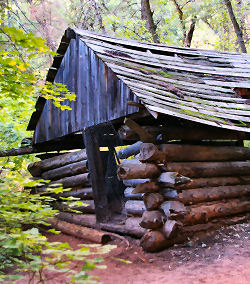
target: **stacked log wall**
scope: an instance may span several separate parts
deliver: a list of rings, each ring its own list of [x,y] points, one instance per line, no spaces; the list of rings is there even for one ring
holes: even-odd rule
[[[243,147],[184,145],[163,144],[157,146],[151,143],[142,143],[139,158],[124,160],[118,168],[118,175],[127,187],[125,192],[127,215],[141,217],[140,225],[147,230],[141,241],[142,247],[149,252],[157,251],[184,240],[195,232],[204,230],[204,224],[208,227],[218,227],[222,224],[231,224],[234,218],[241,220],[243,215],[247,216],[250,211],[250,161],[250,149]]]

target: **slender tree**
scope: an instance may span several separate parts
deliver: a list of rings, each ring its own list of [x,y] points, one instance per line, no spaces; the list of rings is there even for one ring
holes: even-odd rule
[[[237,21],[233,10],[232,5],[230,0],[224,0],[224,2],[226,6],[231,20],[237,37],[238,42],[240,46],[242,53],[247,53],[246,47],[245,44],[243,37],[243,34],[241,29]]]

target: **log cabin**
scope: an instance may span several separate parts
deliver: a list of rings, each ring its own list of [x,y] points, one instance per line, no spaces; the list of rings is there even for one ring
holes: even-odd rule
[[[250,100],[248,96],[250,87],[250,55],[188,48],[128,40],[76,29],[68,28],[63,36],[52,65],[47,74],[46,81],[66,84],[69,91],[76,93],[76,101],[63,102],[71,107],[71,111],[61,110],[43,97],[39,97],[27,129],[34,132],[31,152],[48,152],[40,156],[41,160],[29,166],[29,170],[34,177],[42,177],[72,188],[71,192],[65,192],[60,196],[73,196],[82,198],[88,206],[79,208],[84,213],[79,215],[65,212],[59,214],[60,219],[78,224],[142,237],[141,244],[146,251],[157,251],[182,240],[193,232],[236,222],[245,218],[250,210],[249,194],[250,190],[250,150],[243,146],[244,140],[250,140]],[[132,145],[116,153],[115,147],[124,145]],[[80,151],[60,155],[60,150],[76,150]],[[51,151],[58,151],[55,156]],[[134,159],[126,159],[133,155]]]

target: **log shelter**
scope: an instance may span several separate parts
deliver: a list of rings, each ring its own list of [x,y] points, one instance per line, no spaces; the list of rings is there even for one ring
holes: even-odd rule
[[[34,177],[50,175],[50,180],[57,180],[56,170],[66,174],[59,179],[66,186],[70,185],[68,172],[83,179],[82,183],[75,180],[72,192],[76,196],[87,196],[94,199],[82,212],[87,213],[95,211],[95,222],[103,229],[143,236],[142,245],[146,250],[155,251],[166,246],[166,237],[172,242],[176,231],[184,225],[185,231],[192,232],[191,225],[207,222],[212,219],[250,211],[249,205],[250,173],[249,151],[243,145],[243,141],[250,139],[250,99],[243,94],[249,94],[250,84],[250,55],[171,46],[128,40],[76,29],[68,28],[63,36],[52,65],[47,74],[46,81],[66,84],[69,91],[76,93],[76,101],[63,102],[71,107],[71,111],[62,111],[50,102],[39,96],[27,129],[34,132],[32,146],[33,152],[46,152],[66,150],[87,149],[82,159],[73,158],[62,166],[46,166],[45,160],[49,165],[60,156],[41,155],[42,160],[39,165],[40,173],[35,172],[35,165],[30,165],[30,170]],[[70,219],[79,224],[86,224],[90,220],[85,216],[74,216],[64,212],[60,214],[64,220]],[[115,147],[131,144],[128,148],[116,153]],[[124,160],[119,166],[120,160],[139,153],[133,160]],[[201,216],[197,203],[202,205]],[[126,217],[121,226],[121,220],[125,213]],[[165,176],[174,172],[176,176]],[[156,246],[153,240],[158,240]]]

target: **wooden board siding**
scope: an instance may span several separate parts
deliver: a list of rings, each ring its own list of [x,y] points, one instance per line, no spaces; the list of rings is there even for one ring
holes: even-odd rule
[[[105,65],[101,59],[97,57],[93,51],[88,47],[78,37],[75,39],[71,39],[69,46],[62,60],[54,81],[61,83],[66,84],[69,91],[77,93],[77,99],[73,102],[64,102],[73,109],[70,111],[62,111],[54,106],[50,100],[45,103],[43,111],[37,124],[34,136],[34,144],[52,140],[56,138],[64,136],[68,134],[82,130],[88,127],[119,118],[137,111],[139,109],[127,105],[127,100],[138,101],[137,97],[130,90],[121,80],[119,80],[112,70]]]

